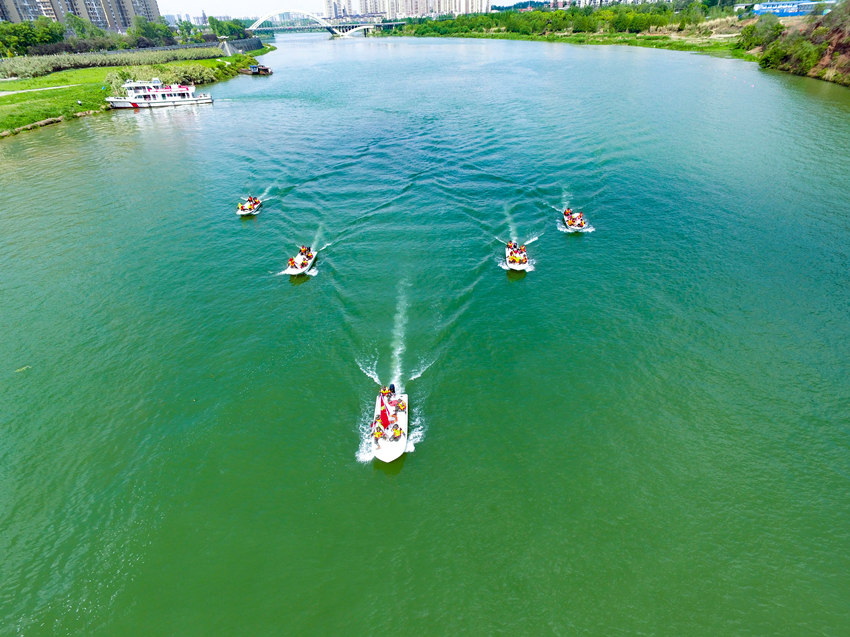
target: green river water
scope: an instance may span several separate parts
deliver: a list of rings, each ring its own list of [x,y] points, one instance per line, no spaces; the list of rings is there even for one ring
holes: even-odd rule
[[[850,90],[760,69],[752,63],[679,52],[508,41],[383,39],[333,40],[312,35],[278,37],[271,78],[242,77],[211,87],[215,105],[148,112],[113,112],[0,141],[0,635],[848,635],[850,627]],[[363,444],[378,381],[404,386],[411,403],[411,452],[389,466],[370,460]],[[320,249],[314,275],[297,280],[279,274],[302,242]],[[527,243],[534,270],[518,277],[499,264],[509,237]],[[560,209],[583,209],[596,232],[568,235],[559,229]],[[250,193],[270,199],[259,217],[242,221],[234,213],[236,199]]]

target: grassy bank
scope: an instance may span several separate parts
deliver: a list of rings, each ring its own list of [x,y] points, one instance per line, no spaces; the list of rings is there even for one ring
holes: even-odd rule
[[[22,127],[52,119],[61,118],[67,119],[81,112],[107,110],[105,98],[113,92],[108,76],[112,75],[143,76],[147,79],[156,75],[169,82],[171,76],[186,77],[186,72],[197,83],[208,83],[228,79],[237,75],[236,68],[247,65],[254,57],[268,52],[274,48],[269,46],[244,56],[223,57],[218,59],[186,60],[153,65],[137,66],[118,66],[74,69],[56,72],[44,76],[0,82],[0,134],[6,131],[15,132]],[[3,95],[3,93],[46,88],[51,89]],[[64,86],[68,88],[51,88]]]
[[[18,56],[0,60],[0,78],[16,77],[22,78],[42,76],[54,72],[76,68],[106,67],[113,66],[130,66],[148,64],[162,64],[174,61],[208,59],[218,57],[220,50],[215,46],[204,48],[181,49],[162,51],[141,51],[125,53],[88,53],[68,55]]]
[[[484,39],[501,39],[558,42],[593,45],[619,45],[712,53],[727,53],[736,57],[753,60],[758,58],[734,49],[736,39],[732,38],[717,38],[694,36],[676,36],[667,34],[597,33],[552,33],[543,35],[535,34],[521,34],[508,32],[475,33],[474,32],[441,35],[415,36],[416,37],[454,37]]]
[[[731,7],[706,6],[693,2],[677,11],[671,3],[644,3],[636,5],[619,4],[580,8],[574,6],[561,10],[538,10],[525,12],[507,11],[491,14],[473,14],[448,18],[412,20],[401,28],[375,34],[379,36],[448,37],[523,40],[595,45],[619,45],[721,54],[752,60],[757,58],[735,47],[745,22],[732,12]]]

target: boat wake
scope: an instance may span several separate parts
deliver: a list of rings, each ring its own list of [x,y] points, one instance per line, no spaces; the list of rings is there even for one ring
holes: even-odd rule
[[[377,354],[374,354],[370,359],[362,360],[359,358],[355,358],[355,361],[362,372],[380,386],[381,384],[380,380],[377,374]]]
[[[320,223],[312,241],[309,245],[315,249],[319,242],[322,233],[323,225]],[[318,252],[318,249],[315,251]]]
[[[272,190],[273,190],[273,186],[268,186],[257,198],[263,201],[264,202],[268,201],[271,197],[269,196]]]
[[[420,360],[420,366],[409,378],[410,381],[420,378],[436,361],[436,356],[429,361]]]
[[[397,391],[403,394],[402,375],[401,369],[402,357],[406,348],[405,341],[405,331],[407,320],[407,311],[408,307],[407,290],[408,284],[406,280],[401,280],[399,283],[397,297],[398,299],[393,331],[392,356],[393,365],[392,369],[391,382],[397,385]]]
[[[557,227],[560,232],[571,234],[576,233],[591,233],[595,231],[595,229],[592,225],[588,225],[583,228],[575,228],[567,227],[564,223],[562,218],[558,223]]]
[[[368,464],[374,459],[374,455],[370,438],[371,436],[371,430],[368,413],[363,415],[358,428],[360,436],[360,443],[356,455],[356,459],[359,463]]]
[[[509,205],[505,203],[504,210],[506,219],[511,237],[516,237],[518,233],[512,214],[511,214]]]
[[[415,451],[415,445],[419,443],[424,439],[426,431],[425,425],[420,416],[416,416],[410,426],[405,453],[411,453]]]

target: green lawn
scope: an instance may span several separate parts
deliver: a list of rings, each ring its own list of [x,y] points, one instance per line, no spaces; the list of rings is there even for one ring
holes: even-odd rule
[[[118,67],[97,68],[68,70],[36,78],[0,82],[0,91],[13,91],[71,84],[79,84],[79,86],[42,91],[15,94],[0,97],[0,131],[12,129],[49,118],[68,116],[76,112],[101,109],[105,104],[104,98],[108,95],[108,90],[101,90],[106,74]],[[83,104],[78,104],[77,99]]]
[[[0,97],[0,132],[12,129],[46,119],[62,116],[69,116],[76,112],[101,109],[106,105],[105,98],[109,93],[109,88],[102,90],[108,73],[125,67],[97,67],[91,68],[66,70],[39,77],[0,82],[0,92],[68,85],[79,85],[54,90],[15,94]],[[190,64],[200,64],[212,68],[223,66],[222,62],[212,59],[169,62],[163,66]],[[264,49],[256,52],[250,52],[252,56],[260,55],[271,49]],[[234,58],[222,57],[221,59],[233,62]]]

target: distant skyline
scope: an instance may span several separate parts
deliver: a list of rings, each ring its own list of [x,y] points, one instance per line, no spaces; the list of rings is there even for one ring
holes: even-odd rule
[[[245,16],[260,16],[272,11],[301,11],[322,16],[325,11],[323,0],[244,0],[238,3],[231,0],[158,0],[160,14],[167,15],[183,15],[200,16],[204,11],[208,17],[222,15],[237,18]],[[360,4],[354,0],[355,7]]]

